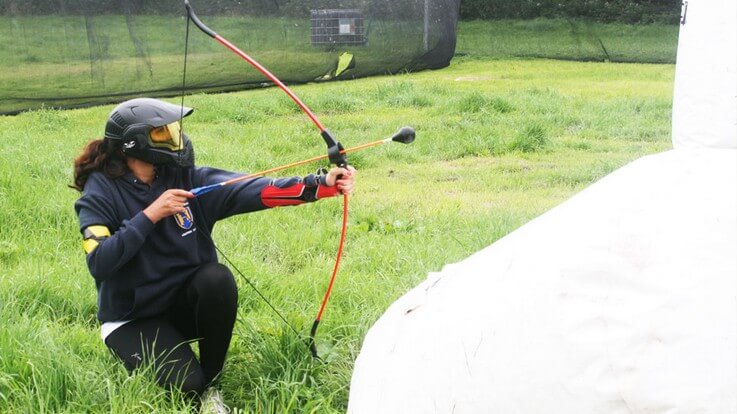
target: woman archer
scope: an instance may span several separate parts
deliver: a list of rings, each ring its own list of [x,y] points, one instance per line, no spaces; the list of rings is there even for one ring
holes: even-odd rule
[[[149,98],[128,100],[115,107],[108,117],[104,138],[90,141],[74,163],[74,188],[82,193],[74,205],[79,219],[88,268],[95,281],[98,294],[98,318],[102,324],[102,340],[130,371],[147,364],[153,365],[159,384],[200,396],[217,379],[223,367],[236,316],[237,300],[236,284],[229,269],[218,262],[210,232],[217,221],[235,215],[279,206],[296,205],[351,192],[354,185],[355,170],[351,167],[331,169],[327,174],[275,179],[263,177],[242,181],[196,197],[188,190],[234,178],[240,174],[213,168],[195,166],[193,146],[188,136],[181,131],[181,119],[191,114],[192,109]],[[189,344],[196,339],[199,347],[199,361]]]

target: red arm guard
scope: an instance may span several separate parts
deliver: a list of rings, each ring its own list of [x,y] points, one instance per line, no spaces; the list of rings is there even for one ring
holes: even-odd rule
[[[261,193],[261,200],[264,205],[271,208],[273,207],[297,205],[307,202],[312,202],[324,198],[336,196],[340,193],[335,185],[330,187],[319,184],[315,187],[309,187],[302,183],[298,183],[287,187],[281,188],[272,184],[265,187]]]
[[[332,197],[339,195],[339,190],[338,192],[337,186],[328,186],[318,185],[316,193],[316,199],[321,199],[325,198]]]

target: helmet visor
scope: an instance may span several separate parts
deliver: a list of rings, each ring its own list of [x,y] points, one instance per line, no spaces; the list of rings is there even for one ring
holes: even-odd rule
[[[162,126],[152,128],[149,133],[150,142],[151,146],[155,147],[166,148],[173,151],[177,151],[182,149],[182,140],[181,125],[179,121]]]

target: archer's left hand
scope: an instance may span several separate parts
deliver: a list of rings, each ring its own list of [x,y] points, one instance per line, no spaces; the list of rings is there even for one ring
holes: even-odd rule
[[[352,166],[348,165],[346,168],[334,167],[327,172],[326,179],[326,184],[329,186],[337,186],[337,189],[343,194],[351,194],[354,187],[356,171]]]

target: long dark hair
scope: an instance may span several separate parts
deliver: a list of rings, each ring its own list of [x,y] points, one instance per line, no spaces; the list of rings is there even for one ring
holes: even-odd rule
[[[97,171],[101,171],[109,178],[118,178],[125,174],[128,170],[124,154],[121,149],[121,145],[119,141],[98,139],[88,142],[81,154],[74,161],[74,183],[70,187],[82,192],[90,174]]]

